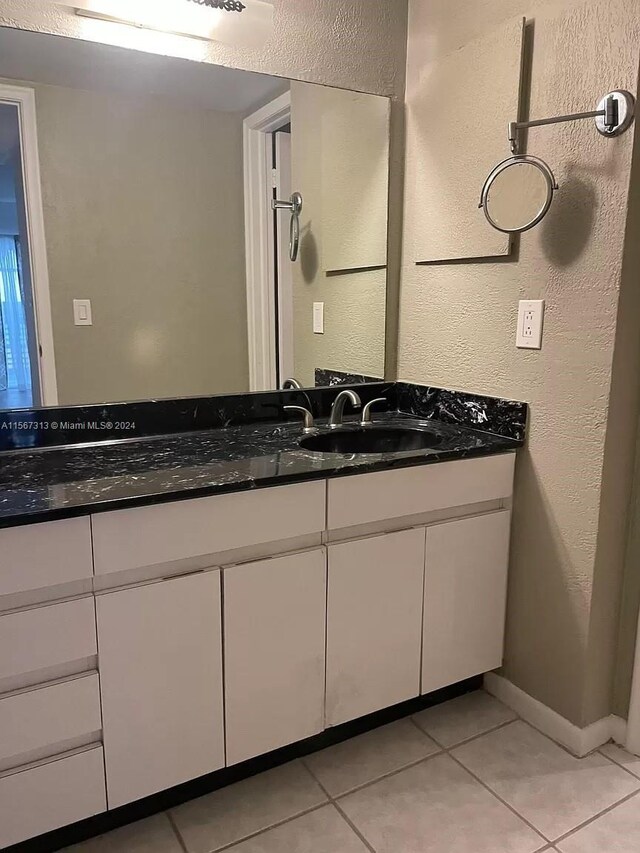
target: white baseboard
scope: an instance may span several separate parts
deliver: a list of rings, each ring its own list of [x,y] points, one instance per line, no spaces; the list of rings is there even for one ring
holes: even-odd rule
[[[611,737],[615,743],[623,746],[626,744],[627,730],[627,720],[615,715],[610,716],[611,726]]]
[[[528,694],[503,677],[493,673],[487,673],[484,678],[484,689],[497,698],[517,713],[525,720],[555,741],[563,745],[578,757],[584,756],[612,739],[624,745],[626,734],[626,721],[613,715],[603,718],[584,728],[580,728]]]

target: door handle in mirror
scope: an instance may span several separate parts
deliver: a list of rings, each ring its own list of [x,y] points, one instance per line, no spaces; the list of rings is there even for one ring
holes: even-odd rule
[[[290,261],[295,262],[298,258],[300,239],[300,229],[299,218],[303,205],[303,200],[302,195],[298,192],[294,192],[288,201],[272,199],[272,208],[274,211],[282,209],[291,211],[290,230],[289,251]]]

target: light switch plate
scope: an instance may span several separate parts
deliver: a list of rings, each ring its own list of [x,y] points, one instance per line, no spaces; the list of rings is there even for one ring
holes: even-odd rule
[[[316,334],[324,334],[324,302],[313,302],[313,332]]]
[[[73,302],[74,324],[77,326],[92,326],[92,316],[91,301],[87,299],[74,299]]]
[[[519,302],[518,323],[516,341],[517,348],[534,349],[541,349],[542,345],[542,339],[544,315],[544,309],[545,305],[544,300],[523,300]]]

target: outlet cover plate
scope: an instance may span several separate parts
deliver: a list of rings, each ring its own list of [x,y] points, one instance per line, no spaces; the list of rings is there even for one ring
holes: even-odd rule
[[[93,325],[92,320],[92,313],[91,300],[87,299],[74,299],[73,304],[74,324],[77,326],[89,326]]]
[[[517,348],[534,349],[541,349],[542,345],[542,339],[544,315],[544,309],[545,305],[544,300],[521,300],[519,304],[518,321],[516,341]]]

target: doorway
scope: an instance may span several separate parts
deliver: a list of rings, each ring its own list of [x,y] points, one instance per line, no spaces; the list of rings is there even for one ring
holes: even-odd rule
[[[32,89],[0,85],[0,409],[29,408],[57,404],[57,396],[48,277],[44,233],[35,112],[35,97]]]
[[[293,375],[293,284],[291,263],[289,259],[289,215],[284,211],[273,211],[271,204],[274,198],[287,199],[291,196],[291,97],[288,91],[244,120],[244,166],[249,370],[251,391],[274,390]]]
[[[274,249],[273,253],[275,297],[276,301],[276,352],[277,387],[281,387],[283,381],[294,377],[293,303],[293,281],[292,266],[289,256],[289,217],[283,210],[273,210],[273,233]],[[291,166],[291,126],[290,122],[272,133],[273,199],[289,199],[293,193]]]

